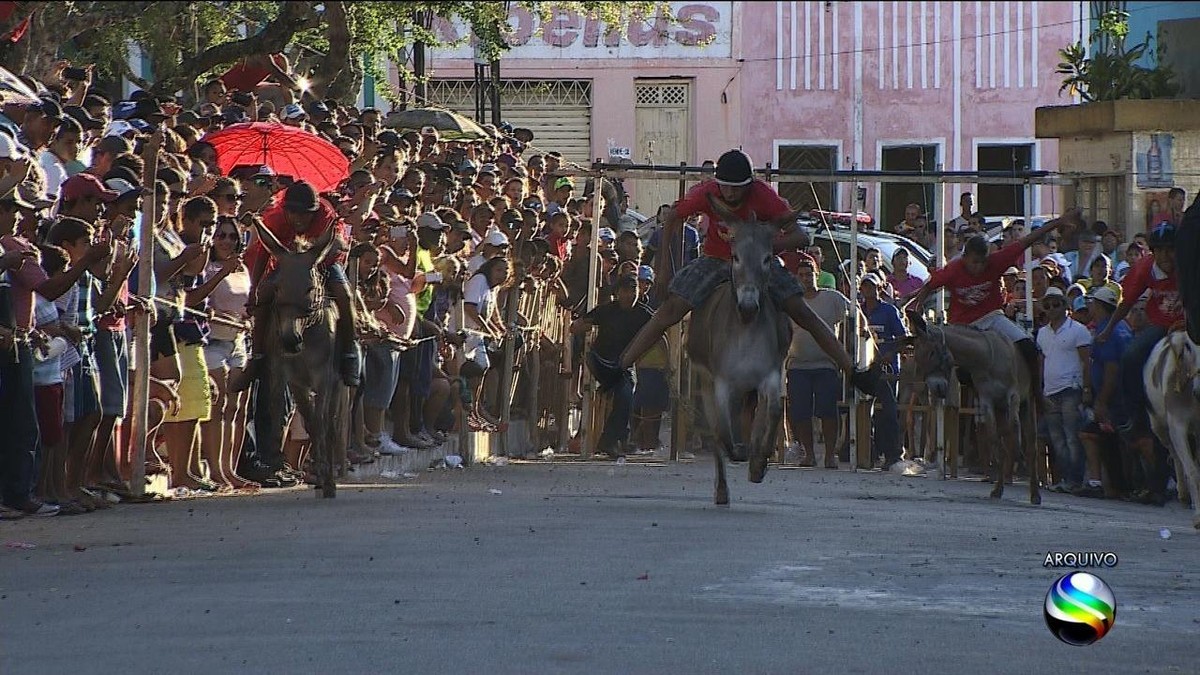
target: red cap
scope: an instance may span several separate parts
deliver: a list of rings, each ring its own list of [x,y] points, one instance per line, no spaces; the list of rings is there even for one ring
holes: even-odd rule
[[[104,202],[111,202],[119,198],[119,193],[108,189],[92,174],[80,173],[66,180],[61,187],[60,194],[63,201],[70,202],[89,197],[95,197]]]

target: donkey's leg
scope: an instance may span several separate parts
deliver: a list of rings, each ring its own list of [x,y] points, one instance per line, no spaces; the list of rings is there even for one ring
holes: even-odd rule
[[[714,500],[715,504],[725,506],[729,505],[729,497],[725,467],[725,455],[733,448],[733,419],[731,415],[731,398],[729,385],[719,378],[713,378],[713,390],[711,395],[712,407],[714,414],[719,444],[714,453],[716,468],[716,480]]]
[[[325,464],[324,455],[328,450],[324,442],[325,429],[329,424],[328,420],[321,419],[318,409],[314,401],[314,393],[305,391],[299,391],[300,387],[293,387],[293,395],[297,412],[301,415],[310,440],[310,448],[309,455],[312,472],[317,478],[316,483],[319,487],[322,483]],[[297,466],[296,469],[303,470],[303,466]]]
[[[1177,472],[1177,482],[1179,486],[1189,483],[1188,487],[1192,490],[1193,524],[1195,528],[1200,529],[1200,500],[1196,499],[1196,489],[1200,487],[1197,483],[1197,476],[1200,469],[1193,454],[1192,447],[1188,432],[1189,419],[1174,419],[1172,424],[1168,424],[1168,432],[1170,436],[1171,445],[1170,452],[1174,455],[1177,466],[1182,464],[1182,472]],[[1189,406],[1180,406],[1185,411],[1190,413]]]
[[[1036,431],[1033,425],[1033,404],[1026,398],[1025,400],[1017,404],[1016,427],[1013,433],[1014,441],[1024,448],[1029,474],[1029,498],[1031,504],[1037,505],[1041,504],[1040,489],[1040,478],[1041,472],[1036,441]]]
[[[758,391],[758,403],[751,440],[748,472],[750,482],[760,483],[764,478],[770,456],[774,449],[778,439],[778,434],[783,412],[782,408],[781,377],[777,372],[760,385]]]
[[[994,407],[992,402],[981,396],[978,402],[983,432],[992,442],[996,482],[990,494],[991,498],[998,499],[1002,496],[1011,461],[1008,444],[1005,437],[999,428],[997,411]]]

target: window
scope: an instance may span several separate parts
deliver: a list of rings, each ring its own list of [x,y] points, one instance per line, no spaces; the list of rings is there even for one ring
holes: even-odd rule
[[[1012,175],[1032,168],[1033,144],[998,145],[980,145],[977,150],[977,165],[979,173],[990,172],[999,172]],[[976,197],[976,210],[985,215],[1023,215],[1025,210],[1023,185],[990,185],[982,183],[978,185]],[[956,208],[955,215],[959,214]]]
[[[937,220],[936,214],[931,213],[934,207],[934,184],[900,183],[882,183],[881,188],[881,208],[877,220],[879,229],[888,232],[894,231],[897,225],[903,221],[907,204],[914,203],[918,205],[922,214],[926,214],[931,222]],[[937,171],[939,145],[902,145],[882,148],[882,170],[922,173],[931,173]]]
[[[824,145],[779,145],[778,150],[778,169],[797,171],[831,171],[837,169],[837,147]],[[819,208],[834,211],[838,210],[837,183],[779,182],[779,194],[789,202],[794,209],[804,208],[809,209]]]

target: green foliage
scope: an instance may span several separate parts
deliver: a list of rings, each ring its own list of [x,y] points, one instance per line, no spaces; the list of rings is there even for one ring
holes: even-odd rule
[[[1168,66],[1156,65],[1153,69],[1137,65],[1150,47],[1153,38],[1148,34],[1142,42],[1127,50],[1125,43],[1128,32],[1128,13],[1118,10],[1111,10],[1100,17],[1097,28],[1091,33],[1091,43],[1108,45],[1090,57],[1082,44],[1077,42],[1059,51],[1061,61],[1054,72],[1064,77],[1059,93],[1068,92],[1079,95],[1083,101],[1097,101],[1131,99],[1169,98],[1180,92],[1173,72]]]
[[[251,0],[167,1],[151,2],[22,2],[10,25],[21,19],[24,11],[39,11],[48,30],[32,30],[20,62],[4,58],[4,65],[37,75],[48,72],[65,43],[76,62],[94,62],[100,75],[112,80],[125,76],[139,85],[169,92],[190,87],[224,71],[237,59],[267,54],[264,43],[282,40],[299,75],[313,78],[315,95],[351,96],[365,71],[373,74],[378,82],[388,81],[382,66],[389,60],[404,68],[404,50],[418,40],[431,47],[460,46],[468,37],[453,45],[442,44],[430,27],[432,16],[470,26],[483,59],[499,59],[510,44],[509,10],[517,4],[546,21],[557,11],[573,12],[599,19],[616,30],[623,30],[632,21],[658,14],[670,20],[671,13],[666,2],[565,1],[561,2],[458,1],[393,2],[365,0],[338,3],[297,0],[286,3]],[[137,44],[154,64],[153,82],[140,81],[128,66],[128,44]],[[265,35],[260,31],[286,13],[296,21],[273,28],[286,34]],[[336,3],[344,12],[330,11]]]

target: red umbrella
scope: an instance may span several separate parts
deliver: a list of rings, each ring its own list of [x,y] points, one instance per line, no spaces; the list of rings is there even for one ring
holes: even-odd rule
[[[220,171],[226,175],[235,167],[241,165],[266,165],[278,174],[309,182],[319,191],[332,190],[349,175],[349,162],[340,149],[322,137],[299,128],[276,123],[255,122],[235,124],[204,136],[202,140],[215,147]]]

